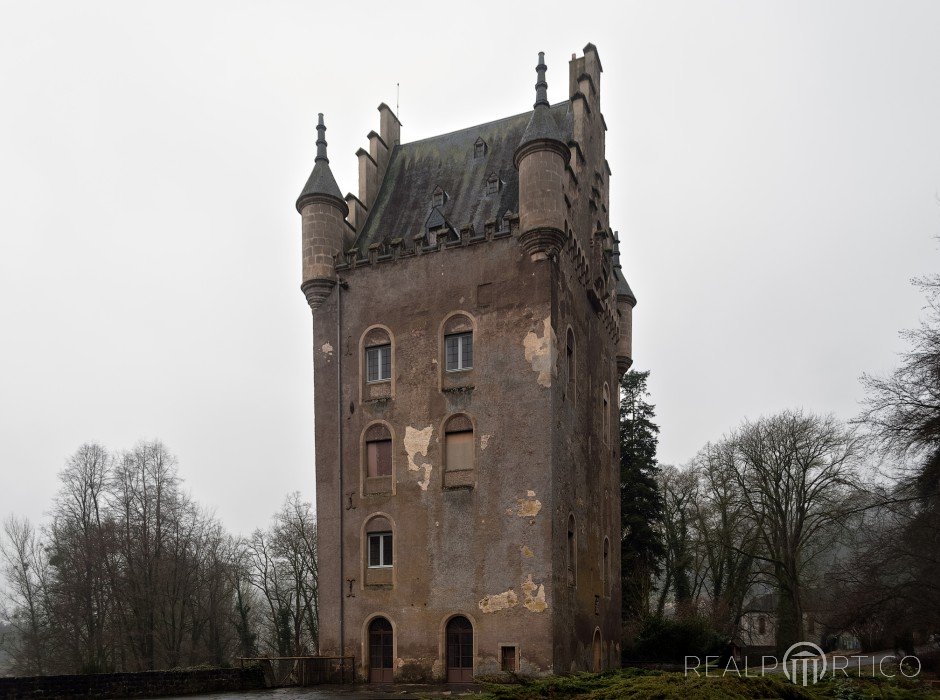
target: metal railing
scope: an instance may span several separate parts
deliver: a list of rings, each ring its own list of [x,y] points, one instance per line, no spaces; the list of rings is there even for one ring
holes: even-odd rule
[[[240,657],[236,659],[240,667],[257,664],[262,668],[265,676],[266,684],[270,687],[297,686],[309,686],[328,683],[355,683],[355,656],[287,656],[285,657]]]

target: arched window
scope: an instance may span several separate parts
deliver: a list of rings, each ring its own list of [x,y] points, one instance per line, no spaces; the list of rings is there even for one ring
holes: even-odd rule
[[[444,487],[468,486],[473,484],[473,472],[475,465],[475,441],[473,424],[469,416],[462,414],[456,414],[448,419],[444,426]]]
[[[383,514],[376,514],[368,519],[363,529],[363,554],[364,582],[366,586],[379,586],[384,587],[393,585],[393,569],[395,561],[394,528],[389,519]]]
[[[566,557],[568,586],[576,586],[577,546],[574,514],[570,514],[568,519],[567,538],[567,555]]]
[[[362,444],[363,495],[393,492],[393,442],[392,435],[387,425],[383,423],[377,423],[368,427],[364,432]]]
[[[368,329],[361,338],[361,371],[362,375],[361,392],[361,398],[366,401],[390,398],[393,394],[394,354],[394,342],[388,329],[382,326],[375,326]]]
[[[565,361],[565,369],[566,395],[571,401],[575,401],[575,381],[576,377],[575,350],[575,341],[574,334],[571,328],[569,327],[566,334]]]
[[[610,442],[610,392],[608,384],[605,382],[603,386],[602,405],[603,416],[602,417],[602,433],[604,444],[609,446]]]
[[[440,370],[440,389],[444,391],[468,389],[473,387],[475,367],[478,359],[476,351],[474,319],[464,312],[452,312],[442,321],[439,332],[440,352],[439,356]]]
[[[609,597],[610,591],[611,580],[610,567],[610,543],[609,539],[605,537],[603,547],[603,558],[602,567],[603,587],[604,595]]]
[[[454,315],[445,323],[444,336],[445,370],[449,372],[465,371],[473,368],[473,325],[470,319],[462,315]]]
[[[369,644],[369,681],[373,683],[389,683],[393,682],[394,652],[394,640],[392,624],[385,617],[377,617],[370,622],[368,630]]]

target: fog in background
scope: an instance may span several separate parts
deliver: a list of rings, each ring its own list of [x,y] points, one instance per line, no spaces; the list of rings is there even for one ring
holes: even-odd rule
[[[85,440],[128,449],[139,439],[161,438],[176,454],[189,491],[237,533],[265,524],[289,490],[314,498],[311,315],[300,289],[300,220],[293,204],[313,165],[316,113],[325,112],[331,164],[342,191],[358,191],[355,152],[378,125],[378,103],[399,104],[404,142],[531,110],[537,51],[546,51],[550,101],[567,98],[567,60],[591,41],[598,47],[604,70],[601,87],[611,179],[611,223],[622,239],[624,271],[639,300],[634,319],[635,367],[652,370],[650,386],[662,428],[660,458],[678,464],[743,419],[790,407],[855,415],[862,371],[887,372],[903,347],[896,331],[916,324],[922,300],[908,279],[938,269],[940,162],[940,3],[830,2],[409,3],[239,2],[0,3],[0,513],[43,517],[65,459]]]

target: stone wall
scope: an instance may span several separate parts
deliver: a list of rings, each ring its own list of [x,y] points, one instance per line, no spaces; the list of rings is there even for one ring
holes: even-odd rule
[[[260,668],[243,669],[210,669],[183,671],[158,671],[148,672],[0,678],[0,700],[15,700],[21,698],[96,698],[155,697],[185,695],[224,691],[239,691],[263,689],[265,685],[263,673]]]

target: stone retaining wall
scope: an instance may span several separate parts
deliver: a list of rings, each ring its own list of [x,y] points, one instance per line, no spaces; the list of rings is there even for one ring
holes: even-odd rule
[[[260,668],[243,669],[211,669],[184,671],[156,671],[150,672],[24,677],[0,678],[0,700],[19,700],[25,698],[104,698],[173,696],[225,691],[239,691],[261,689],[265,687],[264,677]]]

